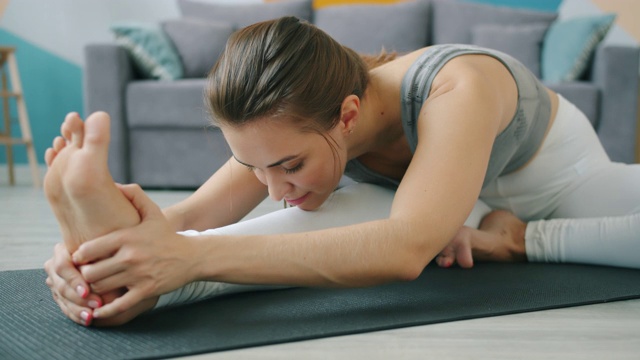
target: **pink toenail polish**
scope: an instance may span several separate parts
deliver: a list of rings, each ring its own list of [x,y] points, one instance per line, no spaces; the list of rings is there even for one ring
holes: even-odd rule
[[[82,311],[80,315],[80,316],[84,321],[85,322],[84,325],[87,326],[89,325],[92,319],[92,314],[86,311]]]
[[[91,308],[95,309],[101,307],[101,303],[98,301],[94,300],[90,300],[88,303],[88,306]]]
[[[80,285],[78,285],[76,289],[77,292],[80,297],[84,299],[88,294],[88,292],[86,288]]]

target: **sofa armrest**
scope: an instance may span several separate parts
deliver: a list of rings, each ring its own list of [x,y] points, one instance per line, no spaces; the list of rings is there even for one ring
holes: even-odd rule
[[[134,72],[133,65],[129,56],[122,48],[115,44],[88,44],[84,50],[85,62],[84,85],[84,95],[85,117],[96,111],[105,111],[111,116],[111,134],[108,160],[109,168],[115,181],[125,183],[130,182],[129,159],[129,146],[125,96],[128,83],[134,79]]]
[[[638,115],[639,77],[638,72],[640,68],[640,48],[632,46],[605,45],[598,46],[592,67],[591,79],[599,88],[601,92],[601,101],[599,121],[597,125],[597,132],[605,147],[608,154],[613,161],[629,163],[635,163],[636,141],[636,131]]]

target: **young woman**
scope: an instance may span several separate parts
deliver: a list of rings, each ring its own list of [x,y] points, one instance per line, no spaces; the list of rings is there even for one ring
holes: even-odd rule
[[[91,115],[84,124],[76,114],[67,115],[61,133],[45,156],[50,169],[45,180],[46,194],[60,223],[65,245],[57,245],[53,258],[45,264],[52,293],[65,314],[78,323],[110,325],[125,322],[153,306],[188,301],[214,292],[238,289],[221,283],[274,285],[361,286],[415,279],[434,258],[440,266],[473,266],[473,260],[576,262],[640,268],[640,189],[640,166],[611,163],[586,117],[572,104],[545,87],[516,60],[500,52],[463,45],[440,45],[418,50],[369,70],[361,58],[312,25],[289,17],[252,25],[234,34],[210,75],[206,93],[212,116],[230,145],[233,157],[188,199],[161,212],[137,186],[115,186],[106,167],[109,118],[104,112]],[[252,222],[235,224],[267,196],[297,206]],[[361,184],[334,192],[344,172],[358,182],[380,184],[396,192]],[[463,226],[466,218],[480,218],[488,212],[478,198],[496,210],[483,218],[479,230]],[[478,219],[467,223],[477,227]]]

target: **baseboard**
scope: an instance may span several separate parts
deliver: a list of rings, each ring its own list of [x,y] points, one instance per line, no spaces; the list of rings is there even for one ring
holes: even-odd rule
[[[31,170],[28,164],[14,164],[14,174],[15,186],[32,186],[33,182]],[[9,186],[9,173],[7,164],[0,164],[0,186]],[[39,170],[40,182],[41,184],[43,179],[46,171],[47,170],[46,165],[39,165]]]

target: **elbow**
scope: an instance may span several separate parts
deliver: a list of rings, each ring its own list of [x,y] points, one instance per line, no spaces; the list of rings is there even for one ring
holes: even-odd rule
[[[402,267],[396,274],[397,281],[404,282],[408,282],[416,280],[423,272],[426,265],[423,261],[407,261]]]

